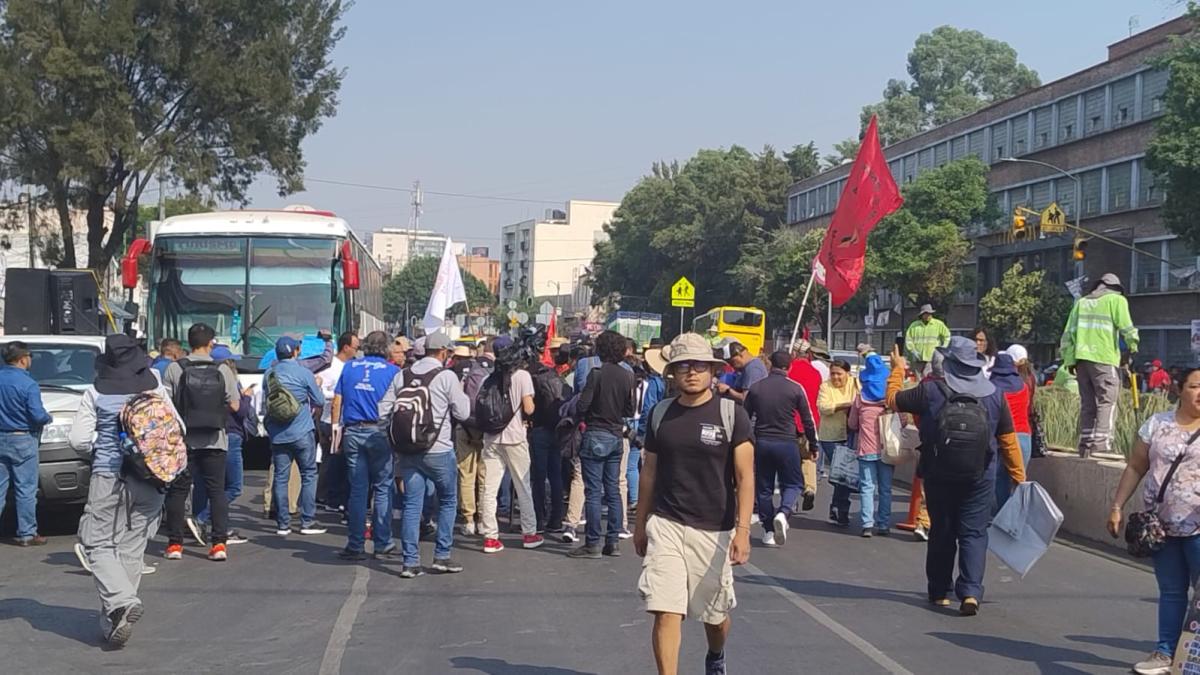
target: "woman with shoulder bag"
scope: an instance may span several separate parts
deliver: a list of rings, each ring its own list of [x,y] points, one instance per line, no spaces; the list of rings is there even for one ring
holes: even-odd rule
[[[1159,588],[1158,641],[1155,650],[1148,659],[1135,665],[1134,672],[1144,675],[1169,673],[1187,609],[1189,590],[1200,575],[1200,492],[1195,488],[1200,482],[1200,374],[1200,367],[1183,370],[1178,380],[1181,395],[1177,409],[1152,416],[1141,428],[1117,489],[1107,524],[1108,531],[1115,538],[1121,534],[1122,508],[1144,477],[1148,475],[1143,490],[1144,512],[1134,514],[1126,526],[1125,537],[1134,555],[1151,555]]]
[[[854,400],[849,416],[848,428],[856,433],[856,448],[859,469],[861,536],[867,538],[877,534],[887,536],[890,532],[893,466],[882,461],[879,428],[879,418],[886,411],[885,400],[886,383],[890,370],[877,353],[871,352],[866,357],[866,363],[859,375],[862,390]]]

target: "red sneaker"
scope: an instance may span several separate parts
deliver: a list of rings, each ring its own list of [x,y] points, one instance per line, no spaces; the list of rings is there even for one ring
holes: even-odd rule
[[[208,559],[212,561],[227,561],[227,550],[225,544],[217,543],[212,546],[208,555]]]
[[[181,560],[183,556],[183,548],[181,544],[169,544],[166,549],[165,556],[167,560]]]
[[[489,538],[485,540],[483,550],[484,553],[497,553],[504,550],[504,544],[497,539]]]
[[[543,535],[533,534],[531,535],[524,535],[523,540],[523,548],[528,549],[534,549],[541,546],[545,541]]]

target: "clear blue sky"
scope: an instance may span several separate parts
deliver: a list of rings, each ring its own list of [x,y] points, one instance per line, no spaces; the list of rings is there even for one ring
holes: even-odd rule
[[[768,143],[781,150],[813,139],[827,153],[833,143],[857,133],[860,107],[879,99],[888,77],[905,77],[905,59],[917,35],[944,24],[976,30],[1014,45],[1021,59],[1047,82],[1104,60],[1108,44],[1127,36],[1131,16],[1145,29],[1181,14],[1185,5],[1173,0],[1013,0],[995,3],[931,0],[916,2],[807,2],[631,1],[401,2],[359,0],[346,17],[347,34],[333,55],[337,65],[347,69],[337,115],[305,144],[308,178],[405,187],[419,178],[425,190],[507,196],[561,202],[569,198],[617,200],[659,159],[686,159],[702,148],[741,145],[756,151]],[[253,205],[267,207],[302,202],[343,214],[360,233],[409,222],[408,194],[310,183],[304,193],[279,199],[272,180],[263,179],[252,193]],[[539,215],[554,204],[508,203],[426,195],[423,225],[472,244],[496,246],[501,226]]]

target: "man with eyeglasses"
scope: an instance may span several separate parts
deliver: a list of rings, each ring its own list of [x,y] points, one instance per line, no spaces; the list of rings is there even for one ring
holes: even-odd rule
[[[705,675],[723,675],[727,672],[724,648],[731,624],[729,613],[736,604],[731,566],[747,563],[750,555],[749,525],[754,498],[754,445],[748,413],[730,399],[716,396],[711,388],[715,369],[721,365],[708,342],[699,334],[688,333],[677,337],[665,351],[667,376],[674,382],[678,396],[662,400],[650,413],[640,485],[640,502],[649,506],[638,510],[634,539],[635,551],[645,558],[638,588],[654,621],[652,643],[659,673],[677,673],[683,617],[699,619],[704,625],[708,648],[705,664]]]

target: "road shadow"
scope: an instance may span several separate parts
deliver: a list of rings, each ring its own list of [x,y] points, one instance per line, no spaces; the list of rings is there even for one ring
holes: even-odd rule
[[[83,569],[74,553],[69,551],[60,551],[47,554],[43,561],[45,563],[54,566],[72,568],[63,572],[84,576],[90,576],[90,573]]]
[[[803,597],[813,597],[834,598],[842,600],[882,600],[922,608],[927,606],[924,592],[906,592],[821,580],[784,579],[759,575],[737,576],[738,583],[767,586],[780,586]]]
[[[1151,640],[1140,640],[1128,638],[1107,636],[1079,635],[1068,635],[1064,638],[1070,641],[1122,649],[1141,655],[1147,654],[1155,648],[1155,642]]]
[[[48,605],[29,598],[0,598],[0,626],[10,621],[22,619],[37,631],[51,633],[91,646],[101,646],[103,642],[100,635],[98,612],[74,607],[55,605]]]
[[[1100,657],[1090,651],[1079,650],[979,634],[932,632],[926,634],[957,646],[974,651],[1003,657],[1036,665],[1042,674],[1053,675],[1071,673],[1092,673],[1099,667],[1128,669],[1129,663]]]
[[[453,657],[449,661],[455,669],[473,670],[490,675],[593,675],[584,671],[548,666],[538,666],[527,664],[514,664],[504,660],[496,658],[462,657]]]

